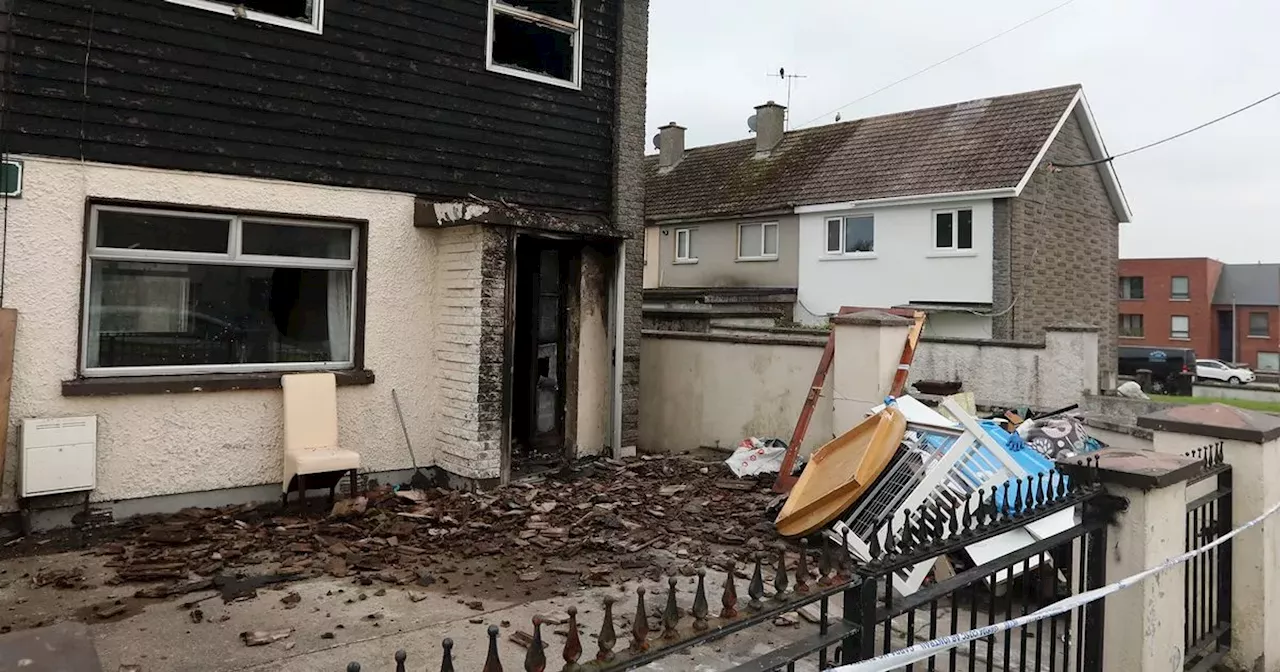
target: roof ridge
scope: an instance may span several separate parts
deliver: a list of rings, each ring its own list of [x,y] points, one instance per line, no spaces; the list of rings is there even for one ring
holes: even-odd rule
[[[997,101],[1018,98],[1033,98],[1038,95],[1055,94],[1070,90],[1082,90],[1082,84],[1076,83],[1021,92],[981,97],[924,107],[844,120],[821,125],[789,130],[784,133],[783,140],[808,133],[823,130],[829,130],[860,122],[888,119],[893,117],[934,112],[947,108],[983,101]],[[755,142],[751,136],[746,138],[686,148],[686,153],[702,150],[707,150],[745,143]]]

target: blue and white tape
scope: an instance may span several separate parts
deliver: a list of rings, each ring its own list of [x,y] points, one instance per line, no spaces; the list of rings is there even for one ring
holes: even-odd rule
[[[1023,616],[969,631],[939,638],[901,649],[869,660],[833,668],[831,672],[886,672],[933,657],[965,643],[986,638],[998,633],[1020,627],[1067,612],[1137,584],[1148,578],[1205,553],[1228,541],[1244,531],[1258,524],[1280,510],[1280,501],[1261,515],[1202,547],[1168,559],[1158,565],[1111,584],[1070,597]]]

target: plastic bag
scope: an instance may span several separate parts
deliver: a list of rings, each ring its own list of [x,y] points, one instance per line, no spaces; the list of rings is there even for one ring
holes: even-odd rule
[[[764,473],[776,473],[780,470],[787,448],[786,442],[776,438],[765,438],[749,437],[741,442],[725,463],[737,477],[752,476]]]

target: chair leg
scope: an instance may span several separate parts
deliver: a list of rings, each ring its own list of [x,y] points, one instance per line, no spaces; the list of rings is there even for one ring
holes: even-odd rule
[[[353,498],[358,496],[357,485],[357,470],[353,469],[349,471],[350,496]]]
[[[298,482],[299,503],[301,508],[305,510],[306,505],[305,502],[307,490],[306,480],[306,476],[301,474],[297,476]]]
[[[331,508],[335,501],[335,493],[337,485],[336,480],[333,485],[331,485],[329,489],[328,500],[328,504]]]

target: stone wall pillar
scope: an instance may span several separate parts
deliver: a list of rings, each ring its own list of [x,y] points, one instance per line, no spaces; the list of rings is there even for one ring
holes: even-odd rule
[[[1222,442],[1224,462],[1232,466],[1232,527],[1237,527],[1256,518],[1280,501],[1280,417],[1219,404],[1179,406],[1138,418],[1139,427],[1153,430],[1153,444],[1157,452],[1178,454],[1216,442]],[[1232,539],[1231,650],[1228,660],[1235,669],[1280,672],[1280,515],[1276,515]]]
[[[1112,448],[1095,453],[1098,475],[1108,495],[1128,501],[1107,531],[1106,580],[1110,583],[1138,573],[1185,552],[1186,481],[1201,469],[1201,461],[1188,457]],[[1127,672],[1164,672],[1183,669],[1185,619],[1184,598],[1184,565],[1179,565],[1105,598],[1102,670],[1123,670]],[[1069,475],[1076,469],[1071,466],[1063,467]]]
[[[831,322],[835,337],[835,354],[831,369],[832,383],[833,431],[838,436],[862,421],[870,409],[881,404],[888,393],[899,364],[906,339],[913,322],[908,319],[883,312],[873,310],[831,317]]]

